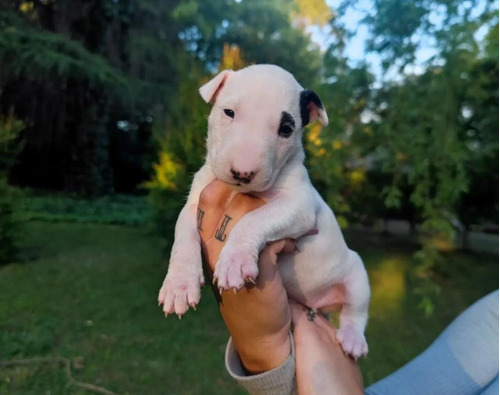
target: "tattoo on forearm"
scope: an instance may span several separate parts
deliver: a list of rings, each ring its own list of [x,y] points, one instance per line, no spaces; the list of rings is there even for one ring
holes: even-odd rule
[[[197,211],[197,226],[198,230],[202,231],[202,223],[205,212],[198,208]]]
[[[226,215],[225,216],[225,217],[221,224],[221,225],[217,230],[215,234],[215,238],[220,241],[223,242],[225,241],[226,237],[225,231],[228,223],[232,218]]]

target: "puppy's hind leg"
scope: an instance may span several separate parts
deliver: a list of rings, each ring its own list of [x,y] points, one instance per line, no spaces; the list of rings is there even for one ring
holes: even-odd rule
[[[370,293],[369,283],[367,274],[361,259],[357,253],[353,251],[349,251],[348,260],[351,267],[351,271],[346,277],[344,281],[345,291],[345,302],[340,313],[339,320],[339,328],[337,332],[337,339],[346,353],[350,354],[356,359],[368,353],[368,346],[364,335],[364,331],[367,322]]]

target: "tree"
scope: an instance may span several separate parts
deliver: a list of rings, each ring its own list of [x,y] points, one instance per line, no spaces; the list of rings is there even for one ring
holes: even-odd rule
[[[487,157],[493,159],[498,150],[498,87],[494,81],[498,81],[498,62],[481,52],[481,45],[477,40],[479,28],[498,25],[498,15],[490,9],[492,2],[426,1],[374,0],[374,11],[364,19],[372,31],[368,43],[370,49],[381,55],[386,73],[400,75],[395,81],[386,80],[380,89],[376,90],[371,110],[374,135],[371,146],[376,147],[376,164],[382,171],[392,175],[393,183],[384,190],[386,205],[396,207],[401,206],[402,184],[411,186],[410,200],[422,219],[422,230],[429,235],[423,245],[423,251],[417,255],[431,267],[438,257],[435,242],[436,238],[452,239],[457,221],[459,202],[467,192],[475,171],[482,167],[480,163]],[[435,41],[436,55],[423,65],[423,71],[419,73],[410,72],[417,61],[415,55],[420,43],[424,39]],[[481,170],[482,177],[488,179],[488,183],[498,186],[498,170],[496,166],[488,171]],[[436,14],[442,19],[435,23]],[[490,49],[495,45],[487,44]]]

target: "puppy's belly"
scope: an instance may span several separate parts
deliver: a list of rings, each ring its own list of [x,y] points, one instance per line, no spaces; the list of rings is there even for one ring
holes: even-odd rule
[[[331,306],[342,303],[342,291],[344,279],[351,270],[348,257],[351,252],[344,243],[335,243],[330,240],[324,240],[322,235],[302,237],[298,245],[300,252],[279,256],[278,265],[284,286],[290,298],[312,308],[317,308],[327,312],[331,310]]]

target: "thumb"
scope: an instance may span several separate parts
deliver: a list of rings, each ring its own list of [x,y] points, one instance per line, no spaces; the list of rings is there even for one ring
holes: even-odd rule
[[[292,253],[298,251],[297,244],[296,246],[296,242],[294,239],[286,238],[288,239],[283,239],[270,243],[266,248],[270,250],[270,252],[274,253],[275,255],[282,254]]]
[[[295,242],[291,239],[282,239],[268,244],[260,251],[259,256],[259,261],[262,266],[266,267],[270,265],[273,267],[277,264],[277,256],[280,254],[291,253],[296,251],[296,247]]]

